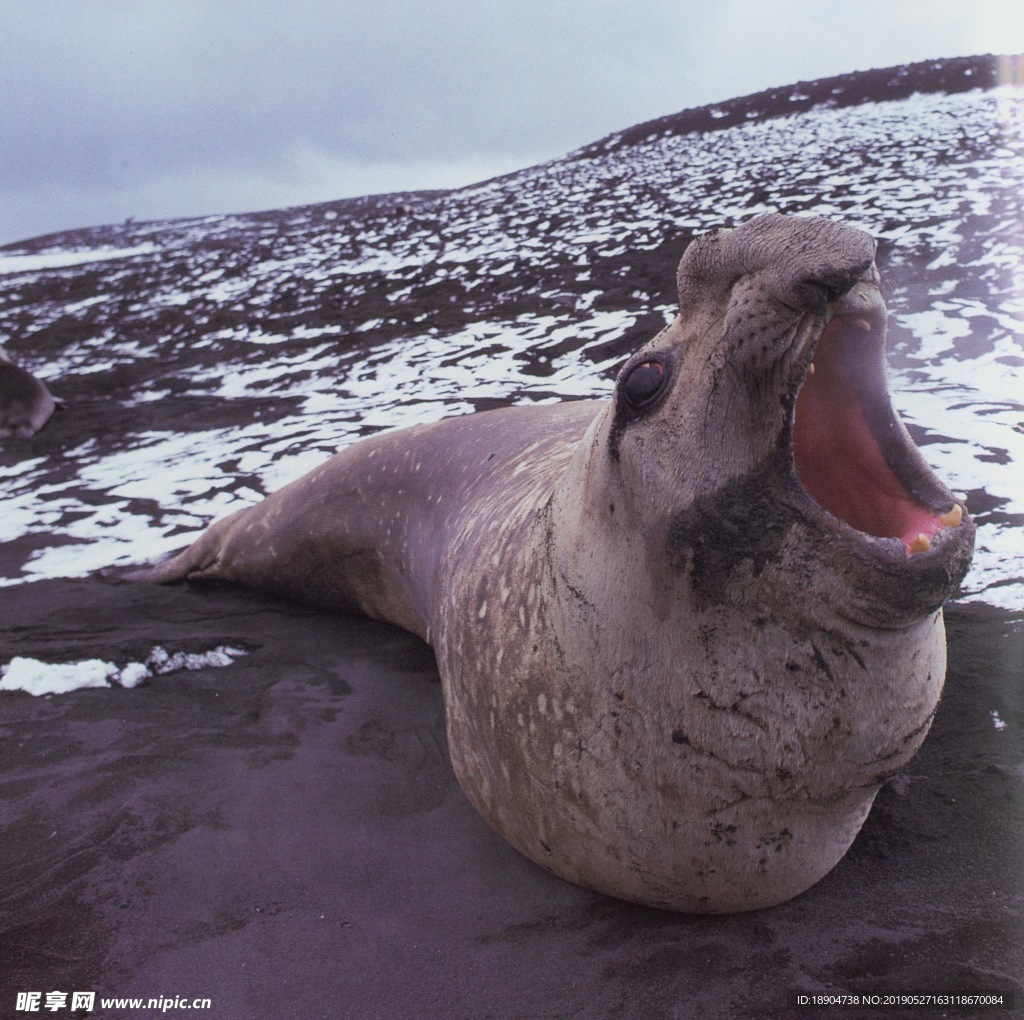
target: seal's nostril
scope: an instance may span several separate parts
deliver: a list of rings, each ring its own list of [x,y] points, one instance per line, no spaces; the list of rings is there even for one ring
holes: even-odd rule
[[[806,310],[819,315],[825,314],[828,304],[837,301],[851,290],[864,276],[870,268],[869,264],[852,268],[827,268],[804,277],[793,284],[794,294]]]
[[[835,298],[829,296],[829,292],[815,281],[801,281],[794,285],[794,291],[800,305],[806,310],[815,314],[822,315],[826,313],[828,303]]]

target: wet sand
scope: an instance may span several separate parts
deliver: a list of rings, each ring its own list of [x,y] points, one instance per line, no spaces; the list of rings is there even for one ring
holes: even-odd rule
[[[230,667],[160,676],[135,689],[93,689],[52,697],[0,694],[3,893],[0,911],[0,1013],[13,1008],[16,991],[83,990],[102,996],[211,998],[216,1018],[561,1018],[769,1017],[791,1015],[792,991],[926,991],[1018,988],[1024,971],[1022,848],[1024,844],[1024,715],[1019,691],[1024,665],[1023,621],[973,604],[949,609],[950,671],[937,719],[920,755],[880,795],[862,833],[841,865],[809,892],[778,908],[734,916],[685,916],[636,907],[573,887],[518,856],[476,815],[458,788],[447,758],[440,690],[430,648],[385,624],[332,616],[232,589],[162,588],[98,579],[37,582],[0,589],[6,653],[54,661],[142,658],[155,644],[188,652],[230,643],[250,650]]]

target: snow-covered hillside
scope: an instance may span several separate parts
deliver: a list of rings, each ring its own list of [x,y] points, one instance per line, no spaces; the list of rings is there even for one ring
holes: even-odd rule
[[[729,127],[684,132],[670,125],[631,141],[628,131],[561,160],[458,191],[381,196],[268,213],[96,228],[21,243],[0,251],[0,342],[68,405],[35,439],[10,442],[0,451],[0,584],[87,573],[108,565],[145,561],[178,546],[212,518],[252,502],[370,431],[506,404],[602,395],[618,362],[674,314],[674,267],[693,234],[770,210],[831,216],[864,227],[876,235],[891,314],[890,390],[931,465],[966,500],[978,523],[978,551],[963,597],[1024,609],[1024,224],[1024,93],[1011,86],[930,92],[850,103],[859,77],[844,78],[844,105],[811,101],[794,87],[795,114],[731,119]]]

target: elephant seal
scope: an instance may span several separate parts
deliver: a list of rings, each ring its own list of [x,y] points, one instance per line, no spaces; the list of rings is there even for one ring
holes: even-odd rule
[[[27,371],[14,364],[4,347],[0,345],[0,437],[29,437],[37,432],[47,421],[53,413],[57,404],[44,383]]]
[[[770,215],[695,239],[678,266],[680,316],[624,363],[611,399],[500,409],[364,439],[259,504],[213,524],[188,550],[143,575],[150,580],[222,579],[323,606],[361,612],[408,629],[434,645],[442,681],[450,753],[460,784],[481,815],[519,851],[568,880],[627,900],[684,911],[726,913],[775,905],[806,890],[840,860],[859,830],[882,783],[912,757],[929,728],[944,683],[945,645],[941,607],[969,567],[974,525],[927,466],[889,404],[884,375],[886,319],[869,235],[827,220]]]

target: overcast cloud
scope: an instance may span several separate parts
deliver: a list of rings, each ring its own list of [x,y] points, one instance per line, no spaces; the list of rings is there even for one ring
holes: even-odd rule
[[[1015,0],[862,0],[855,4],[825,0],[446,0],[0,0],[0,82],[3,87],[0,243],[67,228],[119,221],[262,209],[385,191],[460,185],[553,158],[624,127],[661,115],[795,81],[943,56],[1024,51],[1024,6]]]

